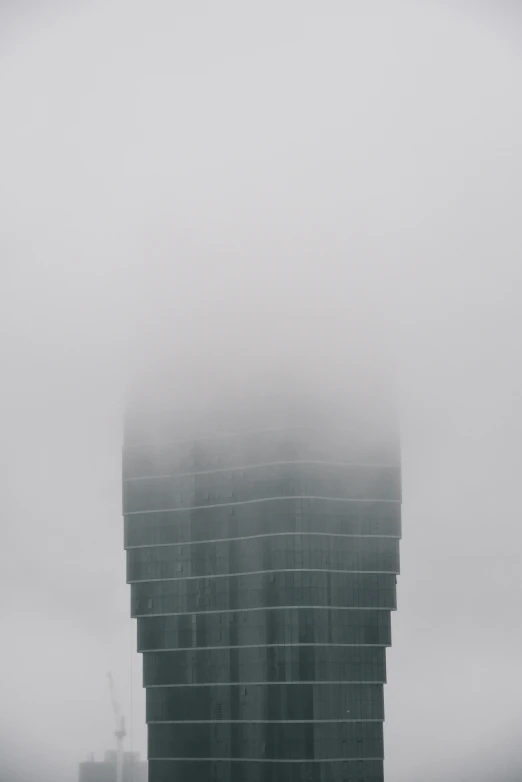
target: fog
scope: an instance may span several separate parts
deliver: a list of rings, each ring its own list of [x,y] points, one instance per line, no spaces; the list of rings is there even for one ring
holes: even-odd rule
[[[256,372],[314,373],[352,361],[373,371],[380,363],[392,374],[399,398],[403,465],[403,542],[385,699],[385,771],[388,782],[516,780],[522,772],[518,749],[522,709],[520,596],[521,585],[518,483],[522,465],[521,271],[522,135],[522,15],[517,3],[293,1],[250,4],[235,2],[5,2],[0,2],[0,181],[2,284],[3,535],[0,556],[2,634],[0,676],[0,778],[4,781],[76,779],[78,761],[113,747],[113,724],[106,674],[113,670],[130,730],[126,746],[145,753],[144,698],[123,555],[120,465],[124,400],[130,379],[168,350],[176,383],[189,393],[193,379],[231,378]]]

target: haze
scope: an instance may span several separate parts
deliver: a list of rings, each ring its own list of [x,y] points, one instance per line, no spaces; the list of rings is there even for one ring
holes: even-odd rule
[[[184,383],[200,369],[228,378],[240,368],[287,366],[292,355],[301,369],[327,357],[332,366],[352,355],[369,369],[384,360],[396,378],[400,398],[403,464],[403,518],[402,565],[386,685],[385,770],[388,781],[511,782],[522,774],[518,748],[522,714],[520,516],[517,485],[522,467],[521,269],[522,127],[522,16],[516,3],[294,1],[251,3],[231,2],[4,2],[0,4],[0,181],[2,284],[3,536],[1,550],[0,778],[8,782],[76,779],[78,761],[114,746],[106,672],[113,670],[131,731],[126,745],[145,753],[144,700],[122,550],[120,451],[124,393],[129,378],[144,359],[171,350]]]

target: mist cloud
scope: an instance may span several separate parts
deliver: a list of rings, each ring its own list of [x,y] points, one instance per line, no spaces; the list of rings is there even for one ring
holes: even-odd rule
[[[386,778],[400,780],[515,778],[521,696],[519,665],[520,532],[517,492],[522,428],[520,348],[522,110],[518,95],[522,68],[515,22],[508,32],[491,5],[484,14],[443,4],[288,2],[247,7],[243,4],[108,3],[3,7],[0,134],[3,284],[4,536],[1,556],[3,653],[1,735],[9,751],[9,778],[69,780],[79,760],[113,745],[112,722],[105,676],[115,670],[135,748],[145,751],[141,661],[135,653],[122,551],[119,450],[125,391],[137,368],[169,352],[181,378],[230,377],[240,369],[294,365],[296,378],[308,366],[343,364],[349,355],[368,368],[386,360],[399,387],[403,450],[404,539],[386,697]]]

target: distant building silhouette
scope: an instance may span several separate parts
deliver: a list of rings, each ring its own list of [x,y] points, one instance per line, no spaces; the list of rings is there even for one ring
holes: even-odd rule
[[[131,585],[132,615],[138,619],[138,649],[143,653],[150,782],[381,782],[383,778],[383,686],[386,680],[385,648],[391,644],[390,615],[395,608],[401,526],[401,487],[398,437],[392,421],[293,400],[288,406],[267,404],[247,411],[233,404],[228,416],[214,410],[206,417],[162,413],[154,423],[148,416],[130,415],[126,428],[123,464],[123,497],[128,580]]]
[[[79,782],[116,782],[116,751],[106,751],[105,756],[103,761],[99,761],[91,760],[80,763],[79,768]],[[148,778],[147,771],[147,763],[141,760],[138,752],[125,752],[123,758],[123,782],[147,782]]]

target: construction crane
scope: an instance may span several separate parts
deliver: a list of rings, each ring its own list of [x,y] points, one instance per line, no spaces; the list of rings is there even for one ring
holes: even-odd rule
[[[123,782],[123,742],[126,735],[125,723],[125,719],[122,713],[121,707],[116,696],[114,681],[111,673],[108,674],[110,692],[113,711],[115,720],[116,754],[116,782]]]

